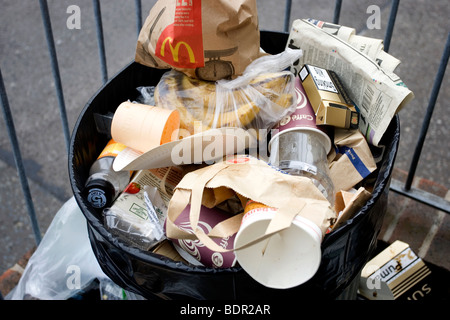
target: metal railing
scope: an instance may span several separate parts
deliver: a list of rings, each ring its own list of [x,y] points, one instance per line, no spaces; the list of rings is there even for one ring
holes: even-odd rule
[[[448,62],[450,53],[450,32],[449,32],[438,70],[432,89],[427,108],[423,121],[418,141],[417,142],[405,185],[394,179],[391,183],[390,190],[396,192],[420,202],[450,214],[450,203],[444,199],[419,189],[412,187],[412,184],[418,164],[429,126],[433,113],[436,102],[443,79]]]
[[[437,72],[419,137],[405,184],[392,178],[390,190],[450,214],[450,203],[444,199],[435,195],[413,187],[412,184],[418,164],[425,139],[448,62],[450,51],[450,32],[447,39],[438,72]],[[14,156],[16,168],[18,173],[36,243],[38,245],[42,239],[24,167],[19,145],[4,83],[0,67],[0,93],[2,110]],[[66,109],[60,74],[47,1],[39,0],[40,6],[54,80],[65,141],[67,150],[69,150],[70,133],[67,118]],[[102,22],[100,0],[92,0],[96,25],[100,66],[103,83],[107,82],[108,76]],[[387,53],[389,49],[400,0],[392,0],[389,18],[384,39],[384,49]],[[289,32],[292,0],[286,0],[285,9],[284,32]],[[142,13],[141,0],[135,0],[137,34],[139,34],[142,23]],[[343,0],[335,0],[333,23],[338,24]],[[3,298],[0,292],[0,299]]]

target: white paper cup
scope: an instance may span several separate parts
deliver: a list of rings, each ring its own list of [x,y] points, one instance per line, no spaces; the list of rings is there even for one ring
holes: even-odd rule
[[[243,248],[235,251],[237,260],[241,267],[256,281],[267,287],[279,289],[286,289],[300,285],[309,280],[317,272],[321,259],[321,248],[322,232],[314,223],[300,216],[296,216],[290,227],[272,235],[267,238]],[[244,215],[240,229],[236,235],[234,247],[238,248],[264,235],[269,223],[277,212],[274,208],[264,207],[251,210]]]

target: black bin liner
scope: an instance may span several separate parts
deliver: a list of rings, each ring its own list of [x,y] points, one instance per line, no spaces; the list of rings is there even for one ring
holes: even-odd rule
[[[302,285],[289,289],[273,289],[265,287],[254,280],[240,267],[221,269],[188,266],[159,255],[128,246],[116,238],[104,227],[102,219],[98,215],[88,204],[81,194],[90,167],[108,140],[108,136],[97,134],[93,113],[101,113],[114,112],[121,102],[135,99],[139,93],[136,88],[140,86],[156,86],[165,70],[154,69],[132,62],[101,88],[89,101],[81,113],[76,124],[71,138],[69,154],[69,176],[75,198],[87,220],[88,232],[93,251],[103,271],[117,284],[148,299],[263,299],[268,300],[293,298],[300,299],[334,299],[342,293],[358,275],[376,248],[377,240],[386,210],[390,180],[400,138],[399,117],[395,116],[385,134],[382,143],[387,147],[379,167],[374,190],[372,196],[366,204],[355,216],[338,229],[325,236],[322,246],[322,258],[320,267],[314,277]],[[288,37],[287,33],[261,31],[261,47],[268,53],[275,54],[284,51]]]

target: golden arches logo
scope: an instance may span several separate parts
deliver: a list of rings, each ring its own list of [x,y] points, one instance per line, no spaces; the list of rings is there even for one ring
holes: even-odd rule
[[[173,59],[174,62],[179,62],[179,52],[181,45],[184,45],[188,53],[190,63],[195,63],[195,58],[194,53],[192,49],[189,44],[183,41],[178,42],[175,46],[175,49],[172,45],[173,40],[171,37],[167,37],[163,42],[161,48],[161,53],[160,51],[161,56],[165,57],[165,52],[166,42],[169,41],[169,46]]]

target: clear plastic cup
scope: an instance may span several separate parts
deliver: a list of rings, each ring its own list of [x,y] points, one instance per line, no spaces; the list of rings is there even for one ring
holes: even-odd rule
[[[327,152],[324,146],[323,137],[315,131],[298,129],[283,133],[271,140],[271,153],[269,161],[271,165],[273,165],[291,175],[304,176],[310,178],[331,204],[334,204],[335,191],[332,181],[329,176],[329,170],[327,158]]]
[[[334,204],[335,190],[332,182],[329,176],[329,171],[327,155],[331,149],[331,140],[327,132],[328,127],[321,126],[317,126],[314,112],[305,93],[298,76],[296,80],[297,108],[292,114],[282,119],[277,126],[273,129],[274,134],[269,143],[269,148],[270,154],[269,163],[274,166],[292,175],[304,176],[310,178],[332,205]]]

